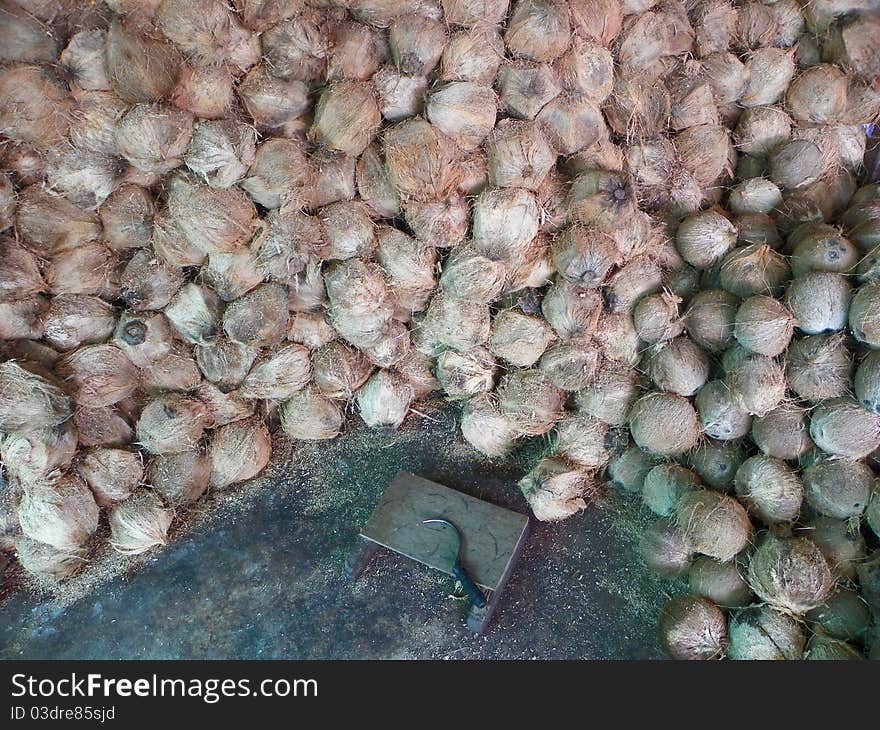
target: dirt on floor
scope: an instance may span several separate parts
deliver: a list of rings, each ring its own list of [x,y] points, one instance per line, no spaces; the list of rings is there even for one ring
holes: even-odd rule
[[[533,523],[529,541],[488,633],[475,637],[462,624],[465,605],[448,577],[388,552],[380,553],[356,584],[344,577],[345,557],[388,482],[402,469],[523,513],[529,510],[515,483],[547,444],[531,443],[502,463],[491,462],[464,443],[457,431],[455,407],[434,407],[409,420],[401,431],[386,434],[355,425],[344,437],[323,443],[277,441],[271,467],[259,479],[231,491],[213,494],[183,516],[169,547],[134,559],[118,555],[105,545],[93,551],[88,569],[61,589],[34,584],[12,565],[4,574],[5,598],[0,606],[0,657],[13,658],[655,658],[660,656],[655,633],[659,606],[682,586],[650,576],[635,554],[638,537],[649,517],[633,499],[610,492],[584,513],[557,524]]]

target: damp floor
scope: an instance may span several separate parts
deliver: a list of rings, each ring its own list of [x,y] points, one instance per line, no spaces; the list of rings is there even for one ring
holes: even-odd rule
[[[493,464],[465,445],[456,431],[454,410],[447,407],[410,420],[402,432],[390,435],[357,428],[331,443],[306,445],[278,442],[268,475],[235,492],[217,496],[208,510],[189,516],[183,533],[164,549],[131,565],[110,554],[97,559],[107,576],[99,580],[88,575],[56,595],[21,586],[0,605],[0,658],[63,659],[133,658],[320,659],[528,659],[535,658],[640,659],[661,657],[655,633],[658,608],[676,588],[649,575],[635,556],[637,538],[646,518],[629,499],[612,493],[584,513],[558,524],[533,523],[531,535],[491,627],[484,636],[474,636],[462,625],[463,602],[454,596],[452,579],[391,554],[380,554],[356,584],[344,577],[345,558],[383,489],[398,470],[405,470],[521,512],[528,509],[515,484],[536,449],[505,464]]]

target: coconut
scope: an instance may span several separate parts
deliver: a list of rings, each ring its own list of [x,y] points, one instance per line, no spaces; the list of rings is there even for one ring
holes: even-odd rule
[[[795,189],[802,188],[817,181],[830,171],[830,167],[828,157],[818,145],[806,139],[796,139],[778,146],[771,154],[769,160],[769,174],[772,181],[782,188],[787,189]]]
[[[203,433],[206,419],[206,407],[199,401],[181,394],[168,394],[159,396],[148,402],[141,413],[137,426],[137,436],[139,444],[151,454],[172,454],[192,449],[199,441]]]
[[[755,106],[745,110],[739,118],[734,134],[734,138],[737,148],[742,152],[759,157],[764,157],[771,153],[775,148],[789,140],[791,136],[792,119],[780,108],[773,106]]]
[[[433,92],[429,97],[426,110],[428,119],[442,132],[452,138],[461,149],[468,151],[478,148],[494,128],[496,117],[497,97],[491,88],[471,82],[452,82]]]
[[[633,404],[629,416],[630,431],[636,443],[642,448],[654,454],[663,455],[674,455],[682,453],[693,447],[699,438],[700,428],[696,412],[687,399],[672,393],[652,393],[641,398]]]
[[[682,300],[670,292],[665,291],[661,293],[650,294],[640,299],[633,310],[633,322],[640,339],[650,344],[654,344],[669,341],[681,334],[684,329],[683,321],[679,316],[678,307]]]
[[[671,579],[685,574],[688,570],[693,554],[692,549],[684,535],[671,520],[661,518],[647,527],[641,536],[638,549],[640,557],[650,571],[664,578]]]
[[[734,249],[724,256],[719,271],[719,281],[724,289],[739,297],[747,298],[756,295],[778,295],[782,293],[790,277],[791,272],[788,264],[784,257],[765,244],[753,244]]]
[[[262,420],[258,416],[228,424],[217,429],[213,433],[209,448],[212,467],[210,486],[214,488],[223,489],[233,484],[248,480],[258,475],[267,466],[272,450],[269,432]]]
[[[726,622],[723,612],[713,603],[705,598],[692,596],[682,596],[669,600],[661,610],[659,622],[660,643],[666,653],[672,658],[678,660],[701,660],[722,658],[728,644]]]
[[[359,195],[375,216],[393,218],[399,214],[400,202],[397,192],[389,176],[383,160],[376,145],[369,145],[357,161],[356,178]]]
[[[794,405],[783,404],[761,417],[754,419],[751,434],[755,443],[762,452],[768,456],[788,460],[797,459],[807,453],[814,446],[808,432],[807,411]]]
[[[786,350],[793,334],[795,323],[790,312],[782,303],[771,297],[763,295],[754,295],[745,300],[737,311],[734,329],[734,335],[738,343],[752,352],[771,357],[777,356]]]
[[[153,230],[153,222],[156,212],[155,202],[148,190],[136,185],[123,185],[115,190],[104,202],[99,210],[103,231],[103,239],[109,247],[117,251],[132,248],[142,248],[149,245]]]
[[[732,211],[739,215],[754,213],[760,213],[769,214],[782,203],[782,195],[778,187],[770,181],[760,177],[758,178],[750,178],[743,181],[731,189],[728,200],[728,204]]]
[[[680,499],[676,511],[676,522],[684,533],[695,551],[723,562],[730,561],[745,548],[751,537],[752,529],[751,524],[744,508],[735,499],[710,490],[696,490],[683,495]]]
[[[735,613],[731,618],[729,626],[730,642],[727,653],[728,658],[735,660],[798,660],[803,658],[804,638],[801,628],[796,620],[770,606],[751,606]]]
[[[499,411],[489,395],[480,395],[467,401],[463,410],[460,424],[462,435],[468,443],[481,453],[491,458],[497,458],[505,455],[512,449],[517,436],[517,430],[508,418]]]
[[[251,242],[250,248],[254,256],[257,270],[268,280],[291,284],[291,295],[303,288],[301,298],[318,300],[304,310],[291,307],[296,311],[307,311],[321,305],[324,299],[323,283],[321,279],[319,264],[310,254],[310,250],[319,249],[323,246],[324,233],[323,225],[319,218],[305,215],[286,205],[282,210],[272,211],[266,216],[264,229]]]
[[[753,415],[762,416],[777,406],[785,397],[786,383],[783,367],[775,360],[765,355],[753,354],[745,354],[741,360],[727,369],[725,381],[732,399],[739,407]]]
[[[658,389],[684,396],[692,396],[707,382],[709,375],[709,360],[705,352],[691,340],[686,337],[681,336],[659,346],[648,354],[646,370],[649,377]]]
[[[84,345],[101,343],[110,338],[116,325],[116,315],[113,307],[96,297],[72,294],[53,297],[45,314],[44,335],[46,341],[56,349],[62,351],[74,350]]]
[[[11,176],[5,172],[0,174],[0,232],[5,231],[13,225],[14,216],[16,204],[16,193]]]
[[[768,534],[760,543],[749,561],[747,580],[758,597],[775,607],[797,615],[804,613],[822,604],[831,592],[834,580],[828,565],[817,545],[805,537],[777,537]]]
[[[641,358],[641,350],[639,338],[634,326],[631,315],[627,312],[620,313],[609,313],[602,316],[597,326],[594,338],[600,349],[602,354],[606,359],[625,363],[631,366],[635,366]]]
[[[746,460],[737,470],[735,480],[735,489],[739,498],[756,517],[766,524],[770,525],[780,523],[792,522],[799,514],[804,492],[803,484],[795,471],[786,466],[782,460],[767,456],[755,456]]]
[[[872,613],[875,617],[880,610],[880,559],[880,552],[876,551],[868,555],[867,559],[859,563],[857,569],[858,578],[861,588],[861,594],[871,609]]]
[[[381,271],[375,264],[363,262],[357,258],[342,262],[337,262],[326,270],[324,277],[330,302],[330,318],[333,325],[344,339],[359,347],[369,347],[378,341],[393,314],[396,303]]]
[[[880,352],[870,352],[862,361],[856,371],[854,382],[854,392],[856,397],[865,408],[872,412],[880,414]]]
[[[61,550],[74,550],[87,542],[98,526],[99,509],[91,492],[83,481],[72,474],[38,481],[26,487],[18,513],[20,525],[25,536]]]
[[[724,256],[736,244],[737,230],[728,219],[714,209],[686,217],[679,226],[676,235],[676,246],[684,261],[700,269],[706,269],[721,261]]]
[[[727,51],[736,30],[737,18],[737,12],[728,0],[710,0],[696,6],[692,13],[696,49],[699,56],[706,56],[713,53]]]
[[[230,119],[201,122],[196,126],[184,159],[188,168],[210,186],[218,188],[228,188],[243,178],[254,161],[256,136],[253,129]]]
[[[390,368],[405,356],[410,350],[412,346],[410,331],[404,323],[397,320],[393,320],[387,323],[375,342],[370,345],[361,348],[371,363],[382,368]]]
[[[509,0],[441,0],[444,16],[446,23],[467,26],[476,23],[490,23],[497,24],[504,20],[509,6]]]
[[[845,642],[818,634],[814,634],[808,642],[807,649],[804,658],[808,660],[862,660],[865,658],[860,651],[850,644]]]
[[[183,286],[165,309],[165,316],[183,338],[196,345],[209,345],[218,337],[221,302],[216,293],[209,288],[191,283]]]
[[[209,255],[207,263],[202,267],[200,274],[202,281],[214,291],[222,301],[227,302],[237,299],[256,287],[262,282],[264,277],[259,267],[257,256],[250,249],[231,252],[214,252]]]
[[[353,81],[343,81],[330,85],[321,95],[315,109],[314,122],[309,134],[312,139],[327,147],[353,155],[359,155],[370,143],[377,132],[381,121],[381,116],[371,87],[363,82]]]
[[[335,202],[352,200],[356,193],[355,171],[357,160],[354,156],[320,147],[313,151],[311,157],[314,176],[308,196],[308,208],[316,209]]]
[[[59,550],[47,544],[26,538],[20,538],[15,541],[16,556],[26,572],[38,578],[46,578],[56,581],[64,581],[74,576],[86,565],[85,550],[77,548],[68,548]]]
[[[706,440],[696,448],[687,454],[686,462],[689,467],[699,474],[700,478],[710,487],[723,491],[733,491],[735,473],[746,458],[740,441],[722,441]]]
[[[791,389],[805,400],[816,401],[843,396],[849,391],[853,366],[852,360],[845,343],[844,334],[834,334],[799,338],[794,340],[786,356],[786,372]]]
[[[392,184],[401,196],[423,200],[444,198],[457,184],[458,172],[454,164],[459,153],[453,142],[428,122],[421,119],[409,119],[385,131],[383,143],[387,173]]]
[[[556,338],[549,326],[539,318],[524,314],[513,309],[501,311],[493,320],[488,346],[491,352],[497,356],[518,367],[530,367],[535,364],[546,349]]]
[[[165,508],[161,500],[153,491],[141,490],[126,500],[112,507],[109,512],[109,520],[111,531],[110,543],[117,552],[128,555],[135,555],[143,553],[155,547],[167,544],[167,533],[173,519],[173,511]]]
[[[541,357],[539,367],[556,387],[566,391],[577,391],[587,386],[594,380],[600,361],[600,351],[588,340],[571,339],[552,346]]]
[[[196,448],[178,453],[158,455],[151,458],[147,473],[148,484],[174,507],[189,504],[199,499],[208,488],[211,472],[211,459],[202,449]]]
[[[60,146],[66,137],[72,105],[66,90],[39,66],[14,64],[6,67],[0,71],[0,128],[9,139],[27,143],[40,150],[48,150]]]
[[[634,370],[621,364],[602,367],[591,384],[575,394],[575,403],[578,411],[592,415],[607,423],[618,426],[624,424],[628,417],[630,408],[640,392],[641,382],[638,373]]]
[[[299,208],[305,201],[313,178],[312,169],[301,142],[290,139],[268,139],[257,148],[255,159],[247,177],[242,181],[241,186],[256,203],[271,209],[280,208],[286,204]]]
[[[62,197],[51,193],[44,189],[42,185],[33,185],[20,192],[16,214],[16,222],[17,230],[22,242],[37,253],[48,257],[61,252],[75,249],[88,242],[97,240],[101,234],[101,227],[97,217],[94,213],[82,210]]]
[[[590,224],[610,232],[619,228],[632,225],[631,218],[635,212],[635,203],[632,182],[628,176],[620,172],[593,169],[581,173],[572,183],[567,201],[571,221]]]
[[[877,41],[877,34],[880,24],[873,14],[867,13],[862,15],[858,14],[843,19],[827,28],[827,37],[823,38],[823,53],[827,60],[833,61],[862,78],[873,79],[880,70],[876,57]],[[822,25],[825,26],[833,18],[833,14],[830,18],[823,18]],[[816,9],[816,14],[821,13],[822,9]]]
[[[323,394],[332,398],[348,399],[365,383],[372,370],[371,365],[361,353],[339,341],[334,341],[316,350],[312,355],[312,370],[315,383]]]
[[[671,141],[664,137],[654,140],[647,140],[629,145],[625,152],[627,166],[639,187],[641,196],[647,203],[654,205],[655,201],[661,199],[665,188],[669,182],[675,166],[675,148]]]
[[[239,397],[238,391],[233,391],[229,393],[224,393],[213,384],[204,380],[197,387],[190,388],[206,408],[205,427],[210,429],[247,418],[255,414],[256,408],[256,403]]]
[[[659,464],[650,469],[645,476],[641,491],[642,502],[657,515],[667,517],[674,514],[679,502],[684,495],[701,487],[701,483],[697,474],[685,467],[675,464]]]
[[[440,389],[440,385],[433,373],[433,362],[431,358],[415,349],[412,349],[394,365],[394,372],[401,376],[413,387],[413,400],[420,400],[427,397],[433,392]]]
[[[177,107],[191,113],[200,119],[219,119],[228,114],[234,102],[233,78],[227,66],[195,66],[185,63],[181,65],[177,82],[171,93],[170,100]],[[293,98],[285,101],[285,108],[293,107],[297,82],[290,82],[289,86],[294,86]],[[244,101],[244,82],[237,90],[241,92]],[[279,81],[278,84],[286,87],[289,85]]]
[[[828,124],[836,122],[840,117],[846,105],[848,84],[847,77],[841,70],[829,64],[820,64],[807,68],[796,77],[789,86],[786,95],[786,107],[796,120],[803,123],[820,124]]]
[[[0,5],[0,11],[4,18],[3,28],[0,32],[0,57],[3,61],[52,62],[58,57],[58,47],[52,35],[36,16],[17,3],[4,0]]]
[[[538,232],[540,212],[538,204],[533,194],[520,188],[510,188],[499,190],[486,190],[478,196],[474,209],[472,234],[474,249],[480,254],[496,261],[511,263],[521,260],[529,244]]]
[[[76,106],[71,116],[69,134],[74,149],[50,151],[46,172],[56,178],[73,177],[77,168],[76,161],[81,160],[90,161],[95,169],[101,164],[106,170],[103,175],[111,179],[117,174],[138,175],[127,170],[114,159],[118,155],[114,135],[115,127],[128,108],[125,102],[111,92],[93,91],[78,91],[75,95]],[[99,175],[91,176],[93,185]],[[59,168],[67,168],[62,170],[65,175],[59,174]],[[91,156],[84,153],[96,153]]]
[[[118,121],[114,134],[115,143],[120,155],[129,163],[145,173],[153,175],[163,175],[183,163],[182,162],[193,133],[193,116],[185,111],[157,104],[136,104]]]
[[[469,227],[470,213],[467,202],[464,198],[456,196],[439,201],[407,201],[404,206],[404,219],[416,238],[436,248],[445,248],[455,246],[463,240]]]
[[[408,76],[399,72],[394,66],[383,66],[373,77],[372,81],[381,115],[386,121],[394,122],[418,115],[424,111],[425,101],[428,85],[427,78],[420,76]]]
[[[587,415],[572,415],[562,420],[557,427],[554,451],[573,463],[590,468],[600,468],[608,462],[612,455],[613,434],[609,434],[609,425],[594,417]]]
[[[225,62],[244,70],[258,62],[260,54],[258,37],[240,25],[232,9],[226,6],[219,6],[207,0],[198,0],[194,2],[184,2],[180,0],[165,0],[159,7],[155,16],[159,29],[188,57],[203,65]]]
[[[714,96],[714,88],[712,83],[702,72],[702,64],[696,61],[686,63],[681,70],[670,78],[667,84],[672,97],[670,124],[672,129],[678,131],[701,125],[717,125],[720,120]]]
[[[326,74],[327,57],[330,51],[328,33],[329,27],[316,11],[309,9],[298,14],[290,19],[279,22],[261,34],[260,39],[267,69],[272,75],[285,80],[298,80],[308,84],[323,80]]]
[[[134,24],[116,21],[109,26],[106,38],[106,53],[107,73],[111,87],[124,100],[131,103],[156,101],[168,95],[173,88],[182,59],[173,46],[141,33]]]
[[[238,392],[241,397],[253,399],[287,399],[307,385],[311,377],[310,354],[308,348],[293,343],[278,350],[256,363],[244,380]]]
[[[446,296],[471,302],[489,303],[499,298],[506,280],[507,271],[504,263],[492,260],[475,252],[471,246],[458,246],[451,254],[444,264],[439,284]]]
[[[503,377],[498,387],[499,407],[501,411],[522,435],[540,435],[549,431],[562,416],[564,408],[565,397],[564,392],[556,387],[542,371],[532,369],[511,372]]]
[[[39,151],[27,144],[8,141],[0,152],[3,168],[13,175],[15,180],[22,186],[34,185],[43,180],[45,172],[44,161]]]
[[[82,294],[93,295],[112,300],[118,296],[118,259],[104,244],[93,242],[81,246],[77,249],[60,252],[50,262],[43,272],[50,291],[54,294]]]
[[[565,230],[554,243],[551,250],[553,262],[557,270],[563,278],[575,285],[592,289],[602,284],[611,268],[618,263],[619,254],[613,238],[599,230],[580,225],[575,225]]]
[[[127,499],[142,482],[144,475],[142,458],[138,453],[114,448],[99,447],[86,452],[78,462],[76,468],[79,475],[88,485],[92,491],[99,506],[107,507],[114,503]]]
[[[821,459],[806,469],[803,474],[806,502],[819,514],[842,520],[861,516],[869,502],[877,481],[870,467],[860,461],[853,461],[846,459]]]
[[[853,398],[846,396],[826,400],[819,404],[811,414],[810,435],[818,447],[829,454],[857,459],[865,457],[880,446],[880,415],[867,411]]]
[[[25,486],[58,474],[69,467],[75,455],[77,446],[77,431],[69,421],[63,424],[49,428],[34,429],[26,432],[14,432],[7,435],[0,444],[0,455],[10,483]]]
[[[270,283],[261,285],[228,305],[223,315],[223,329],[232,341],[258,348],[277,344],[283,340],[286,334],[289,316],[287,309],[287,292],[284,286]]]
[[[446,347],[462,351],[487,342],[490,334],[490,314],[488,305],[439,295],[433,298],[421,324],[415,332],[417,336],[416,347],[427,354],[435,354],[438,350]]]
[[[489,180],[495,186],[505,188],[516,187],[537,191],[555,163],[556,154],[547,136],[542,129],[543,125],[533,122],[509,120],[503,120],[493,132],[486,145]]]
[[[54,150],[48,153],[46,173],[49,183],[75,204],[86,209],[93,209],[100,205],[117,186],[118,161],[102,153],[74,148],[70,150],[60,151]]]
[[[875,535],[880,536],[880,497],[877,496],[880,492],[875,490],[870,500],[867,508],[865,512],[865,520]]]
[[[277,130],[289,137],[305,125],[301,118],[310,106],[308,85],[296,79],[284,80],[269,74],[263,65],[253,68],[238,85],[236,91],[244,107],[258,128],[269,130]]]
[[[77,403],[91,407],[100,407],[112,405],[132,395],[139,386],[139,375],[136,368],[120,349],[111,345],[91,345],[80,349],[65,358],[59,366],[58,371],[70,385]]]
[[[502,65],[498,73],[496,84],[504,111],[513,118],[526,119],[534,119],[541,109],[562,91],[559,79],[552,67],[546,64],[514,63]]]
[[[701,60],[703,72],[713,87],[716,103],[720,105],[734,105],[746,90],[749,77],[749,73],[747,67],[736,55],[725,50],[720,50],[710,54]]]
[[[325,315],[320,312],[298,313],[291,316],[290,327],[287,334],[287,339],[305,346],[310,350],[315,350],[336,339],[338,335]]]
[[[586,508],[587,500],[594,496],[596,489],[591,473],[558,457],[548,457],[541,460],[518,484],[536,519],[543,522],[555,522],[563,520]]]
[[[375,231],[366,206],[360,203],[337,202],[321,210],[321,217],[323,224],[326,247],[325,258],[342,260],[359,256],[370,257],[375,247]]]
[[[294,394],[281,405],[279,412],[282,427],[289,438],[300,440],[321,440],[332,439],[340,433],[344,422],[344,416],[340,407],[331,399],[323,396],[319,391],[312,387],[308,387]]]
[[[788,49],[767,47],[755,50],[748,54],[746,64],[747,83],[744,91],[740,98],[740,102],[743,106],[750,107],[772,105],[780,99],[788,87],[795,73],[794,53]]]
[[[489,392],[493,389],[496,370],[496,363],[490,352],[481,346],[462,353],[449,350],[439,356],[436,367],[436,376],[447,396],[451,399],[463,399]]]
[[[121,350],[135,366],[142,368],[151,368],[172,352],[174,346],[172,332],[167,319],[161,313],[147,313],[140,315],[125,312],[121,317],[114,333],[113,344]]]
[[[856,339],[874,349],[880,348],[880,320],[877,315],[880,305],[880,284],[865,284],[857,289],[849,307],[849,325]]]
[[[718,352],[730,346],[733,342],[735,315],[738,304],[737,297],[725,291],[716,289],[709,289],[700,292],[693,297],[684,316],[684,325],[691,338],[704,349],[710,352]]]
[[[710,187],[723,177],[731,176],[736,165],[736,153],[730,138],[730,133],[725,127],[711,124],[702,124],[685,130],[676,136],[675,143],[679,158],[679,163],[683,169],[691,174],[697,184],[702,188]]]
[[[38,259],[31,252],[20,246],[13,238],[0,238],[0,255],[3,261],[3,267],[0,271],[0,300],[13,300],[46,291],[46,286],[39,269]]]
[[[528,298],[528,291],[544,287],[550,283],[554,272],[552,263],[550,259],[550,248],[548,238],[540,234],[527,246],[521,261],[513,264],[510,271],[505,289],[506,293],[511,294],[522,292],[524,297]],[[537,312],[538,307],[536,303],[534,308]]]
[[[568,6],[558,0],[517,0],[508,21],[504,36],[505,44],[510,54],[516,57],[541,62],[548,62],[560,56],[567,48],[571,33]]]
[[[152,245],[153,250],[157,258],[166,265],[177,268],[193,266],[200,266],[206,261],[206,253],[194,247],[188,240],[180,228],[173,222],[158,216],[154,222],[154,227]]]
[[[76,428],[80,445],[84,447],[97,446],[121,446],[128,445],[133,439],[134,434],[132,428],[123,416],[116,408],[110,407],[102,408],[80,408],[73,414],[73,422]]]
[[[552,146],[559,154],[570,155],[608,138],[608,132],[604,119],[595,101],[585,94],[566,92],[548,103],[537,115],[536,121]]]
[[[714,380],[705,384],[698,392],[695,402],[704,432],[712,438],[722,440],[730,440],[743,437],[748,433],[752,422],[751,416],[745,411],[736,405],[723,380]]]
[[[446,36],[443,24],[435,19],[416,14],[405,14],[397,18],[391,23],[388,33],[388,42],[393,61],[402,73],[413,76],[427,76],[438,64],[446,43]]]
[[[179,348],[162,358],[142,373],[141,386],[148,393],[171,391],[188,392],[198,387],[202,381],[202,375],[196,362],[189,351],[183,348]]]
[[[633,444],[630,444],[624,448],[617,451],[609,461],[606,473],[610,485],[622,492],[636,494],[641,493],[647,475],[657,463],[657,459]]]
[[[354,22],[341,21],[332,24],[330,31],[330,49],[326,74],[329,81],[348,79],[366,81],[376,72],[385,54],[386,49],[378,34],[367,26]]]
[[[688,574],[690,591],[695,595],[701,596],[722,607],[728,608],[748,606],[754,595],[742,576],[741,572],[735,561],[723,563],[705,556],[698,556],[692,561]],[[733,638],[734,628],[731,624],[731,643],[738,642],[739,638]]]
[[[407,414],[414,395],[413,387],[402,376],[387,370],[379,370],[370,377],[357,393],[357,404],[362,419],[370,428],[399,428]]]

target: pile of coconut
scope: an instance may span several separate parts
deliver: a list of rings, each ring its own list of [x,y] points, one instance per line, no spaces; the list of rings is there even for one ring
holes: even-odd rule
[[[880,554],[868,555],[880,528],[872,456],[880,441],[880,299],[880,193],[874,184],[857,189],[868,125],[880,114],[880,0],[102,0],[0,0],[0,452],[7,485],[0,490],[0,549],[11,548],[28,574],[60,581],[81,570],[100,535],[122,553],[135,555],[163,545],[190,504],[259,475],[271,459],[272,435],[305,442],[335,438],[355,416],[372,428],[393,430],[423,416],[418,401],[440,397],[460,405],[462,437],[487,458],[503,458],[527,438],[546,444],[546,454],[519,484],[537,520],[560,521],[584,509],[604,483],[641,496],[659,520],[644,536],[648,564],[667,577],[689,575],[692,595],[670,602],[660,621],[664,645],[673,657],[763,656],[789,635],[795,656],[824,657],[859,654],[870,645],[870,615],[880,619]]]

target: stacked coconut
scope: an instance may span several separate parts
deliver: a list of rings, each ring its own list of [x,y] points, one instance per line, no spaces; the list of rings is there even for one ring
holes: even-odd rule
[[[547,454],[519,484],[538,520],[562,520],[584,508],[602,480],[635,494],[661,519],[645,533],[643,551],[652,567],[668,577],[688,573],[693,595],[671,602],[660,621],[665,644],[673,656],[762,656],[783,645],[802,653],[804,614],[812,631],[810,656],[849,654],[866,638],[863,596],[878,614],[878,561],[868,560],[859,518],[878,530],[874,472],[866,457],[878,444],[878,324],[880,195],[873,185],[855,191],[867,124],[878,115],[877,0],[692,0],[104,0],[0,0],[0,130],[4,165],[0,185],[0,449],[9,483],[1,498],[4,537],[30,573],[64,579],[81,567],[105,514],[114,548],[134,554],[165,543],[175,515],[205,494],[252,478],[269,463],[272,428],[295,440],[323,440],[340,435],[351,410],[373,428],[396,429],[435,391],[461,404],[462,436],[487,457],[501,458],[524,438],[546,438]]]

